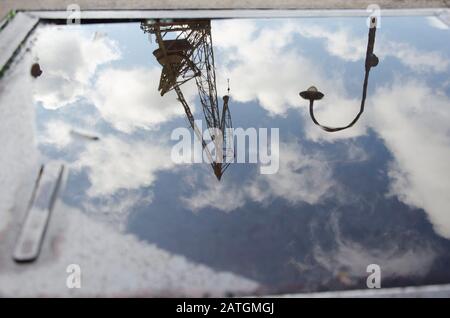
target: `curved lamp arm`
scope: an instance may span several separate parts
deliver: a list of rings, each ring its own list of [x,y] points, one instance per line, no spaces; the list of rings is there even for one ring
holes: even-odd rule
[[[330,132],[335,132],[349,128],[353,126],[357,122],[364,111],[364,107],[366,98],[369,74],[371,68],[377,66],[379,61],[377,57],[373,52],[375,39],[376,27],[376,18],[372,16],[368,37],[368,43],[366,52],[365,67],[365,76],[364,80],[362,97],[361,101],[360,110],[356,116],[348,125],[340,127],[331,127],[320,124],[317,120],[314,115],[314,101],[319,100],[323,98],[324,94],[318,91],[316,87],[312,86],[306,91],[301,92],[300,95],[301,97],[310,101],[309,110],[311,118],[314,123],[320,127],[325,131]]]

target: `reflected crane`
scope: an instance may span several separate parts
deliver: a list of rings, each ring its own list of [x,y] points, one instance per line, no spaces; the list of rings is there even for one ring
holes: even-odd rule
[[[216,89],[216,82],[210,20],[161,20],[142,21],[141,29],[146,33],[155,35],[158,47],[153,53],[162,68],[158,90],[162,96],[173,89],[176,93],[178,100],[183,107],[190,125],[197,137],[201,141],[203,150],[206,154],[217,178],[219,181],[230,163],[226,158],[234,158],[234,149],[229,147],[231,141],[227,133],[232,127],[231,115],[228,107],[229,97],[229,87],[227,95],[223,96],[223,105],[219,108]],[[211,137],[214,143],[214,156],[203,138],[203,134],[196,125],[191,109],[182,92],[181,86],[192,79],[196,82],[198,93],[206,124],[210,131],[214,131]]]

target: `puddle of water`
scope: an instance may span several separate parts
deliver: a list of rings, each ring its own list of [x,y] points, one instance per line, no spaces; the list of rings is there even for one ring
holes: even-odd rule
[[[450,82],[448,77],[450,66],[449,30],[428,17],[385,17],[377,31],[373,50],[380,64],[370,69],[364,113],[351,128],[335,133],[325,132],[312,122],[309,113],[309,103],[298,94],[314,84],[325,96],[314,102],[315,117],[327,126],[341,126],[350,122],[359,111],[364,81],[368,34],[365,18],[351,18],[214,20],[210,22],[213,47],[218,111],[222,114],[222,96],[229,94],[229,114],[235,128],[279,128],[279,165],[275,174],[260,174],[260,164],[232,163],[219,180],[209,164],[175,164],[171,158],[172,148],[178,142],[170,138],[174,129],[191,125],[178,93],[172,89],[161,97],[164,85],[173,88],[173,81],[160,82],[163,63],[152,54],[158,47],[154,33],[150,40],[137,23],[72,26],[41,25],[35,32],[36,41],[28,54],[43,73],[32,81],[37,145],[43,161],[64,161],[69,172],[61,199],[64,204],[122,233],[132,234],[141,241],[220,272],[228,272],[255,282],[267,293],[366,288],[367,265],[377,263],[382,269],[382,287],[423,284],[450,283],[450,218],[448,213],[450,185]],[[220,115],[205,118],[200,98],[215,96],[206,90],[201,95],[193,79],[178,86],[195,119],[201,119],[204,127]],[[165,69],[167,77],[177,68],[187,67],[186,76],[198,69],[204,75],[207,69],[205,56],[196,56],[195,67],[180,63],[187,50],[165,43],[175,52],[172,69]],[[248,153],[258,152],[258,144],[252,144]],[[177,293],[176,283],[170,292]]]

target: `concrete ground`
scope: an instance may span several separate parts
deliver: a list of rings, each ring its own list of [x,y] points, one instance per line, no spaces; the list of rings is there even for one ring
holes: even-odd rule
[[[10,10],[64,10],[68,4],[76,3],[80,6],[82,10],[107,9],[212,9],[295,9],[365,9],[370,4],[378,4],[382,9],[395,8],[427,8],[450,7],[450,0],[354,0],[350,1],[340,0],[319,0],[321,1],[310,0],[207,0],[101,0],[0,0],[0,17],[4,17]]]

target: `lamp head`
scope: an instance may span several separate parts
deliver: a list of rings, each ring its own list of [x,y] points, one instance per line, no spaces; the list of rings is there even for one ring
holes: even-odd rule
[[[305,91],[300,92],[300,96],[305,99],[314,101],[315,100],[319,100],[323,98],[324,94],[319,91],[318,90],[315,86],[311,86]]]

